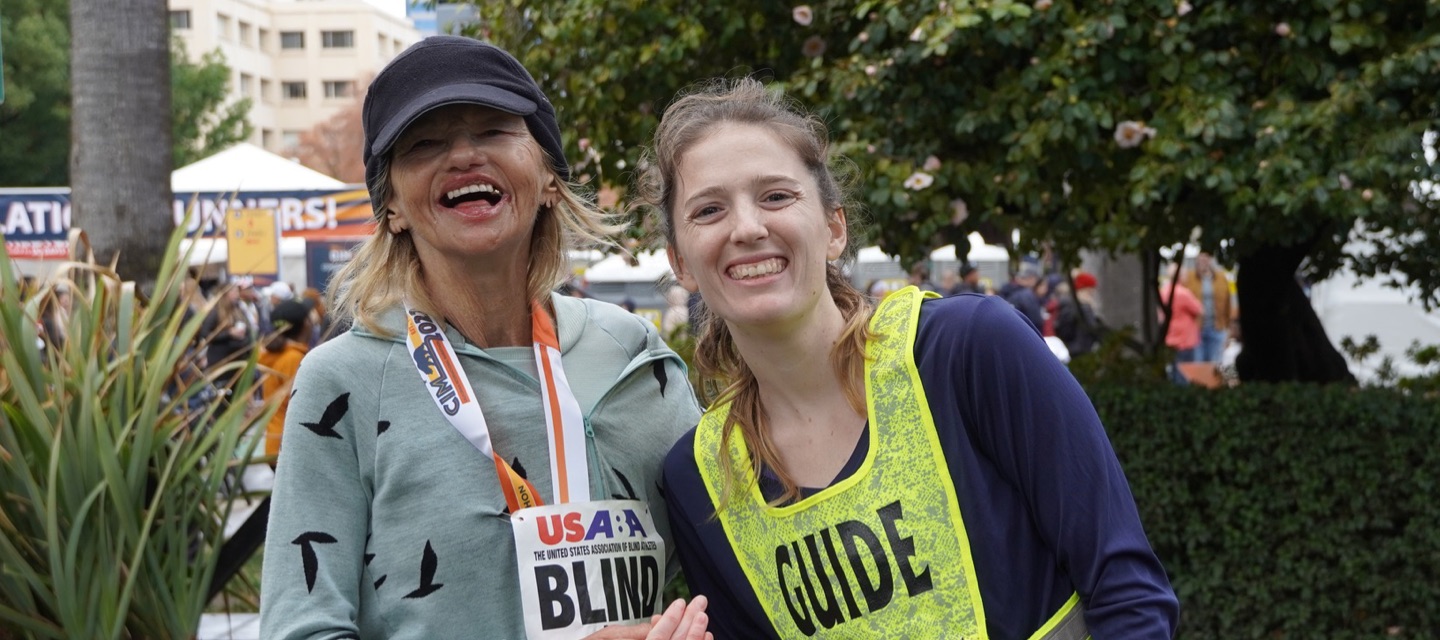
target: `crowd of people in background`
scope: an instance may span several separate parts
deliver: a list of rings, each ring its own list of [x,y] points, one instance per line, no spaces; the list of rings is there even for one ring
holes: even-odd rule
[[[183,374],[198,377],[215,371],[212,392],[195,395],[188,410],[199,414],[211,400],[226,404],[237,400],[230,391],[244,367],[225,365],[246,362],[254,354],[259,363],[254,396],[246,399],[258,407],[261,401],[274,397],[282,398],[282,406],[272,421],[272,437],[266,443],[266,453],[272,456],[278,454],[279,428],[284,418],[283,398],[288,395],[289,384],[306,352],[333,335],[321,291],[309,287],[297,294],[294,287],[280,280],[261,287],[248,275],[202,281],[191,276],[182,282],[179,297],[182,327],[200,318],[189,356],[182,363]],[[37,349],[62,350],[69,339],[70,317],[74,303],[69,285],[61,282],[48,289],[36,304]],[[24,300],[42,290],[35,278],[26,276],[20,285]]]
[[[947,297],[964,294],[993,295],[1008,301],[1060,352],[1071,358],[1097,350],[1110,330],[1097,299],[1098,278],[1092,273],[1077,269],[1066,273],[1057,268],[1046,269],[1042,261],[1026,256],[1007,282],[997,287],[990,286],[975,263],[962,262],[957,269],[942,269],[936,285],[924,263],[915,265],[908,273],[906,284]],[[1214,363],[1210,370],[1229,364],[1238,349],[1238,315],[1231,278],[1209,253],[1201,252],[1193,259],[1193,266],[1184,266],[1177,272],[1172,264],[1161,271],[1159,279],[1159,321],[1164,322],[1170,309],[1165,343],[1175,354],[1171,377],[1178,383],[1189,383],[1188,373],[1208,368],[1183,366],[1195,363]],[[871,298],[878,301],[903,285],[877,278],[864,288]],[[1064,344],[1062,350],[1054,342]]]
[[[194,343],[195,351],[191,360],[199,370],[217,372],[214,383],[217,398],[224,405],[237,400],[232,390],[244,367],[227,365],[246,362],[254,354],[259,364],[254,395],[244,400],[256,404],[277,397],[282,405],[272,419],[265,447],[268,456],[278,455],[279,430],[284,418],[284,399],[288,394],[289,383],[308,349],[328,338],[329,323],[321,291],[308,287],[297,295],[294,287],[280,280],[258,287],[251,276],[233,276],[205,282],[190,278],[183,283],[181,293],[185,323],[198,316],[202,318]]]
[[[305,352],[334,335],[321,292],[313,287],[299,292],[282,280],[258,287],[249,275],[202,282],[188,278],[181,292],[186,318],[205,314],[197,339],[199,350],[195,363],[203,367],[243,361],[258,349],[262,392],[255,400],[288,394],[289,382]],[[1023,314],[1042,336],[1059,341],[1070,359],[1096,350],[1109,330],[1095,293],[1099,283],[1094,274],[1078,269],[1067,274],[1043,268],[1040,261],[1026,257],[1008,282],[994,289],[973,262],[962,262],[957,269],[941,269],[938,285],[925,265],[919,263],[908,272],[907,283],[945,297],[964,294],[993,295],[1003,298]],[[1171,376],[1178,383],[1187,383],[1184,363],[1223,363],[1233,359],[1238,341],[1238,316],[1229,275],[1204,251],[1194,258],[1193,267],[1182,268],[1176,281],[1174,267],[1166,267],[1159,279],[1159,318],[1163,322],[1167,307],[1171,311],[1164,344],[1176,353]],[[673,284],[665,288],[666,307],[661,317],[661,335],[695,334],[697,295]],[[42,345],[63,346],[71,302],[68,288],[61,286],[41,303],[38,319]],[[865,287],[871,298],[879,301],[899,286],[880,279]],[[273,418],[274,437],[267,441],[266,453],[277,456],[284,407]],[[590,297],[579,281],[572,280],[562,285],[560,292],[577,297]],[[220,375],[216,383],[223,399],[239,368]]]
[[[983,279],[978,265],[971,262],[962,262],[957,269],[942,269],[938,285],[933,281],[929,270],[924,264],[916,264],[908,274],[906,284],[946,297],[965,294],[998,296],[1011,304],[1052,344],[1052,349],[1071,357],[1095,351],[1108,330],[1099,311],[1095,290],[1099,283],[1095,275],[1078,269],[1067,275],[1057,270],[1046,271],[1038,260],[1029,258],[1022,260],[1008,282],[996,288]],[[899,287],[886,280],[880,279],[869,283],[865,289],[872,299],[880,300]]]

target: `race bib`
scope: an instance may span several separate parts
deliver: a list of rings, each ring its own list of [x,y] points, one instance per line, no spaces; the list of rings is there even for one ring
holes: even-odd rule
[[[665,542],[657,533],[647,504],[634,500],[610,500],[538,506],[520,510],[511,515],[528,636],[529,640],[568,640],[581,638],[610,625],[642,622],[659,613],[664,586]]]

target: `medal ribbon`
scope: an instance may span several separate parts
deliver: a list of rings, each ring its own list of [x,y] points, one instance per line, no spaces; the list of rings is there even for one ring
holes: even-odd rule
[[[456,430],[482,454],[493,459],[499,481],[512,514],[521,509],[545,504],[531,483],[520,475],[493,449],[486,419],[443,328],[427,315],[407,307],[407,337],[414,362],[430,397]],[[557,335],[550,317],[539,304],[532,302],[532,332],[549,448],[552,484],[556,503],[582,502],[590,500],[588,461],[582,414],[564,373]]]

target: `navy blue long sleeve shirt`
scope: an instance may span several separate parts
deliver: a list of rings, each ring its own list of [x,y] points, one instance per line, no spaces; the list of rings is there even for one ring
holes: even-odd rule
[[[1130,489],[1092,404],[1068,370],[1056,360],[1033,327],[1003,299],[966,294],[923,303],[914,354],[969,536],[990,639],[1023,640],[1044,624],[1073,593],[1079,592],[1090,632],[1096,640],[1171,639],[1178,622],[1178,603],[1163,569],[1145,537]],[[735,557],[696,466],[693,428],[667,455],[664,473],[672,534],[692,592],[709,598],[710,628],[718,639],[776,636]],[[863,436],[835,482],[854,474],[868,454],[868,437]],[[769,499],[780,494],[773,475],[762,470],[762,490]]]

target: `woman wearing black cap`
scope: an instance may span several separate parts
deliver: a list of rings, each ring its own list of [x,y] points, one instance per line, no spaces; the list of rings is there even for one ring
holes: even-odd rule
[[[505,51],[471,39],[440,35],[414,45],[384,68],[369,89],[363,109],[367,182],[379,225],[332,283],[336,312],[354,322],[354,329],[312,350],[297,375],[283,433],[284,464],[278,466],[262,581],[263,638],[579,638],[704,637],[704,599],[673,605],[652,629],[642,623],[658,612],[672,554],[658,481],[665,451],[700,415],[681,361],[659,338],[652,324],[605,303],[553,294],[567,274],[567,237],[597,242],[617,229],[571,187],[553,109],[530,75]]]

